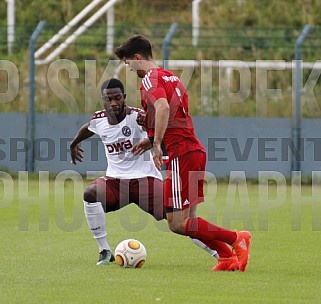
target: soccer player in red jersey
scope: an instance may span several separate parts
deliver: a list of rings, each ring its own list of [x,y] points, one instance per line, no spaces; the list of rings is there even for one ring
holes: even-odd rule
[[[122,60],[142,79],[141,88],[141,102],[146,113],[145,126],[153,148],[153,159],[156,166],[160,171],[162,163],[162,152],[161,145],[163,141],[168,154],[167,173],[164,185],[164,205],[169,228],[175,233],[188,236],[204,243],[209,247],[217,251],[220,257],[218,263],[212,270],[217,271],[223,270],[227,271],[236,270],[244,271],[248,263],[251,234],[247,231],[233,231],[222,228],[196,216],[196,209],[198,204],[204,201],[203,188],[206,160],[206,151],[194,133],[193,121],[188,112],[188,96],[185,88],[177,75],[166,69],[157,67],[153,60],[152,49],[152,44],[147,38],[141,35],[133,35],[114,50],[117,57]],[[141,144],[147,146],[144,139]]]

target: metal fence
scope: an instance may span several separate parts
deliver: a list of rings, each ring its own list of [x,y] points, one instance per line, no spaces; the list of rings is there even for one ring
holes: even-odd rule
[[[199,57],[212,60],[233,59],[250,61],[255,60],[292,60],[294,57],[294,46],[295,42],[302,30],[302,26],[298,27],[275,27],[271,28],[253,27],[199,27],[199,32],[198,45],[194,47],[192,44],[192,24],[178,24],[178,29],[172,41],[171,55],[171,59],[195,59]],[[82,35],[77,39],[72,47],[72,52],[75,57],[80,58],[93,57],[97,54],[106,54],[106,26],[98,25],[93,25]],[[169,28],[170,24],[160,24],[147,26],[138,26],[130,24],[121,24],[114,27],[114,41],[115,45],[119,44],[126,38],[135,33],[140,33],[152,39],[154,44],[157,55],[160,55],[162,42]],[[28,49],[28,41],[37,24],[15,25],[15,41],[13,45],[13,55],[17,55]],[[318,51],[321,44],[321,27],[313,27],[313,29],[303,46],[303,56],[305,60],[314,61],[319,59],[319,55]],[[65,25],[59,24],[47,24],[38,41],[39,45],[43,44]],[[7,55],[7,26],[3,25],[0,28],[0,53],[2,57]],[[63,57],[70,56],[68,48],[63,54]]]

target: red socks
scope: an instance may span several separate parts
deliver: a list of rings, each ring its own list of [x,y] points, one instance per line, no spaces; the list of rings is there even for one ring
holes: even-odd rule
[[[229,246],[226,245],[226,243],[220,241],[214,240],[210,241],[208,240],[204,240],[200,239],[203,243],[211,249],[217,251],[218,255],[223,258],[228,258],[232,256],[232,251]]]
[[[202,241],[207,244],[206,240],[211,242],[216,240],[232,245],[235,241],[237,236],[235,232],[230,230],[225,229],[215,225],[199,217],[195,218],[189,217],[186,222],[185,231],[186,236],[198,239]],[[212,244],[209,248],[217,250],[214,248],[212,248]]]

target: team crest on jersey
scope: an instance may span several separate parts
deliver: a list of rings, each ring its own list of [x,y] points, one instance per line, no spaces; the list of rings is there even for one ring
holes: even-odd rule
[[[122,128],[122,132],[124,136],[129,137],[131,134],[131,129],[127,126],[125,126]]]

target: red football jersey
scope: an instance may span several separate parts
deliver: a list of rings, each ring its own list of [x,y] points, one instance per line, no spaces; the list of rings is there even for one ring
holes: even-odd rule
[[[146,127],[149,137],[154,137],[155,113],[154,102],[160,98],[166,98],[170,107],[169,121],[163,140],[170,159],[183,155],[190,151],[201,150],[205,153],[205,149],[195,135],[193,122],[191,117],[188,112],[188,96],[185,88],[177,75],[168,70],[160,68],[154,68],[148,72],[142,80],[141,89],[141,102],[146,114]]]

